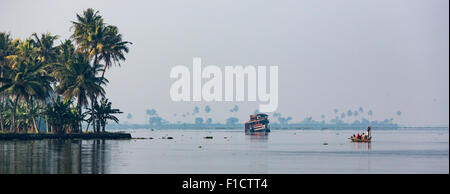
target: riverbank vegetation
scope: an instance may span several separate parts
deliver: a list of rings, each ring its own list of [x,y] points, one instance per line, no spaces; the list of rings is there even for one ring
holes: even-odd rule
[[[41,132],[58,134],[77,133],[87,132],[90,127],[93,133],[104,133],[109,120],[118,123],[118,118],[113,115],[122,113],[119,109],[115,109],[106,97],[105,88],[109,82],[104,73],[111,67],[116,65],[120,66],[120,62],[126,60],[125,56],[129,51],[130,42],[123,40],[118,27],[106,24],[99,12],[92,9],[88,9],[77,15],[75,20],[71,22],[71,29],[73,33],[69,39],[61,40],[59,36],[48,33],[39,34],[33,33],[28,39],[13,39],[10,33],[0,31],[0,132],[5,133],[36,133]]]

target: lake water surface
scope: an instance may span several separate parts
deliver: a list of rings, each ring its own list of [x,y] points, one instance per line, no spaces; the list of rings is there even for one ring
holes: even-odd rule
[[[152,131],[147,129],[129,130],[134,138],[141,137],[154,139],[110,140],[52,140],[18,141],[0,141],[0,173],[139,173],[444,173],[449,174],[449,128],[410,128],[406,129],[386,130],[373,129],[373,143],[352,143],[347,138],[356,132],[351,130],[274,130],[267,136],[246,136],[242,130],[158,130]],[[214,139],[204,139],[209,135]]]

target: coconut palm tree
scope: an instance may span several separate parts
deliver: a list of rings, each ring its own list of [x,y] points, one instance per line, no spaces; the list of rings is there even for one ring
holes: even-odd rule
[[[49,127],[50,132],[62,134],[60,133],[66,133],[71,130],[78,129],[78,125],[80,122],[80,120],[83,120],[84,115],[80,115],[77,113],[78,111],[71,108],[72,100],[70,99],[63,100],[58,95],[53,101],[53,102],[46,105],[44,114],[45,113],[48,119]]]
[[[62,41],[60,45],[54,46],[58,36],[47,33],[38,34],[34,33],[29,38],[22,41],[18,39],[13,40],[8,33],[0,32],[0,129],[4,130],[6,126],[12,131],[17,132],[23,129],[31,129],[35,132],[39,131],[36,120],[46,116],[46,124],[51,123],[52,129],[66,131],[76,129],[81,133],[81,123],[84,119],[82,108],[87,107],[90,98],[91,110],[91,121],[96,132],[100,132],[101,127],[104,132],[107,120],[119,121],[111,114],[122,113],[117,109],[111,109],[111,103],[103,98],[98,105],[97,97],[106,95],[103,86],[109,82],[104,76],[106,70],[115,64],[120,66],[120,62],[125,60],[125,55],[129,50],[128,46],[132,42],[124,41],[117,27],[105,24],[98,11],[90,8],[86,10],[81,14],[77,14],[76,20],[72,22],[74,31],[70,40]],[[52,113],[66,115],[67,118],[59,118]],[[60,94],[64,101],[55,101]],[[69,123],[62,125],[58,122],[65,120]],[[76,106],[72,105],[72,100],[76,101]],[[45,104],[50,105],[44,110]],[[101,77],[97,76],[101,70]],[[57,89],[55,94],[53,88]],[[53,100],[49,101],[50,96]],[[60,111],[55,110],[59,107]]]
[[[129,50],[127,46],[131,42],[123,41],[122,37],[117,27],[111,25],[107,25],[103,22],[103,18],[99,14],[99,12],[91,8],[89,8],[82,13],[84,14],[77,14],[77,18],[76,21],[72,21],[72,27],[74,30],[72,37],[78,45],[77,52],[85,53],[92,62],[92,67],[97,66],[103,60],[105,64],[103,69],[101,78],[104,79],[104,74],[107,68],[111,67],[112,63],[119,65],[121,60],[125,60],[125,55]],[[97,100],[97,96],[93,96],[91,99],[91,109],[93,109],[93,105]],[[98,126],[97,125],[98,121],[93,123],[94,131]],[[96,121],[95,114],[93,118],[93,121]]]
[[[30,103],[26,103],[26,110],[25,115],[26,119],[30,121],[31,123],[32,132],[37,133],[39,132],[39,126],[37,125],[36,118],[42,116],[40,115],[41,109],[41,108],[38,104]]]
[[[77,52],[86,54],[92,62],[92,67],[98,66],[99,62],[99,50],[102,46],[102,41],[104,34],[104,25],[103,18],[99,15],[99,11],[95,11],[93,8],[89,8],[82,13],[84,14],[77,14],[77,18],[76,21],[72,21],[72,27],[74,31],[71,37],[77,44]],[[91,96],[91,109],[93,109],[94,102],[98,101],[97,100],[97,96]],[[95,120],[95,115],[92,115],[92,120],[94,132],[98,127],[96,124]],[[98,72],[93,72],[96,74]]]
[[[88,109],[88,113],[86,114],[92,113],[89,115],[94,115],[95,113],[97,120],[98,124],[102,129],[102,133],[106,132],[105,131],[106,125],[108,120],[111,120],[117,123],[119,122],[119,119],[112,114],[119,114],[124,113],[117,109],[113,109],[112,107],[112,103],[108,101],[108,99],[103,98],[100,100],[100,104],[96,102],[94,102],[94,109]],[[92,119],[92,117],[88,119]],[[100,132],[98,131],[97,131],[95,132]]]
[[[40,37],[35,33],[32,34],[32,35],[34,48],[39,59],[40,60],[45,64],[54,62],[58,53],[58,48],[54,46],[54,42],[59,37],[56,35],[52,35],[49,33],[42,33]]]
[[[102,40],[101,43],[101,47],[99,47],[99,59],[104,61],[105,65],[103,70],[102,73],[102,77],[103,79],[106,69],[111,67],[112,63],[116,64],[120,67],[120,61],[122,61],[126,59],[124,54],[129,52],[128,44],[132,44],[131,42],[125,41],[122,40],[122,34],[120,34],[118,28],[115,26],[110,25],[105,27],[105,35]]]
[[[17,46],[13,44],[13,41],[9,33],[1,32],[0,33],[0,79],[6,76],[4,70],[8,64],[7,57],[15,54],[16,47]],[[5,123],[2,112],[3,108],[0,108],[0,130],[3,131],[5,130]],[[6,102],[5,98],[6,97],[1,94],[0,95],[0,107],[6,107]],[[0,87],[2,87],[4,83],[0,82]]]
[[[105,79],[96,76],[95,72],[103,66],[99,65],[92,67],[90,66],[88,58],[84,54],[76,53],[73,58],[65,63],[58,63],[54,65],[54,70],[53,74],[59,82],[59,83],[55,90],[58,94],[62,94],[64,99],[71,99],[76,96],[77,102],[77,106],[78,114],[81,114],[82,106],[87,107],[88,103],[88,97],[98,96],[99,95],[104,96],[105,92],[102,86],[109,82]],[[81,123],[78,130],[81,134]]]
[[[76,15],[77,19],[76,21],[72,21],[74,32],[71,37],[73,38],[78,45],[77,50],[79,52],[90,54],[89,55],[90,58],[97,57],[95,56],[99,53],[95,52],[97,47],[97,43],[102,35],[103,29],[105,24],[103,22],[103,18],[99,15],[99,11],[95,11],[93,8],[89,8],[84,11],[82,15],[78,14]],[[95,64],[98,61],[94,61]]]
[[[11,119],[7,119],[12,117],[12,103],[13,105],[11,98],[5,98],[3,104],[0,104],[1,113],[3,118],[4,118],[3,122],[5,131],[6,129],[10,129],[11,121]]]
[[[61,42],[61,43],[58,47],[57,46],[58,50],[57,62],[62,63],[70,63],[73,58],[73,56],[75,53],[75,47],[72,42],[71,40],[67,39],[65,41]]]
[[[16,128],[15,123],[15,119],[18,101],[26,101],[28,104],[33,98],[40,99],[45,99],[49,93],[52,89],[50,85],[50,82],[53,78],[47,75],[46,76],[45,65],[36,57],[31,56],[27,57],[20,56],[16,56],[14,59],[14,65],[6,70],[10,76],[0,78],[0,82],[4,83],[0,89],[0,93],[5,92],[13,96],[13,113],[12,118],[11,131],[18,132],[18,128]]]

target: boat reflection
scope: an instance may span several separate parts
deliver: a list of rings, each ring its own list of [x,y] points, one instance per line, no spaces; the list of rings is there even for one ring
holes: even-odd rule
[[[371,148],[371,142],[353,142],[355,149],[360,150],[370,150]]]
[[[246,136],[247,139],[254,141],[267,141],[269,136],[269,134],[267,133],[247,133]]]
[[[268,169],[268,156],[267,152],[269,151],[269,145],[268,141],[269,135],[268,133],[252,133],[250,134],[246,134],[246,139],[248,142],[248,153],[245,155],[248,155],[248,169],[250,173],[264,174],[269,172]]]

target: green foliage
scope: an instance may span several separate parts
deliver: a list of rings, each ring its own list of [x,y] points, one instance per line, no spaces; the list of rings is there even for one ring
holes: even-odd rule
[[[124,41],[116,26],[105,24],[98,11],[89,8],[81,14],[76,14],[76,21],[72,21],[74,31],[70,40],[64,40],[59,45],[55,45],[59,36],[48,33],[39,34],[33,33],[29,38],[22,40],[17,39],[13,40],[9,33],[0,32],[0,132],[39,132],[37,120],[45,119],[48,132],[58,133],[81,132],[82,122],[93,123],[97,133],[100,125],[105,130],[108,119],[118,123],[118,118],[113,115],[121,113],[118,109],[112,109],[111,102],[104,98],[97,102],[97,96],[105,96],[104,86],[109,82],[104,76],[104,71],[114,63],[120,65],[119,62],[125,60],[125,55],[129,50],[128,46],[130,42]],[[83,107],[88,108],[90,103],[91,108],[83,113]],[[90,119],[84,119],[90,113]]]
[[[72,100],[69,99],[63,100],[59,96],[54,99],[53,102],[46,105],[45,111],[45,115],[47,118],[48,124],[51,132],[57,133],[78,132],[79,128],[79,123],[84,120],[85,114],[80,114],[78,110],[72,106]]]
[[[92,118],[97,118],[101,127],[104,133],[106,125],[109,119],[117,123],[119,122],[119,119],[113,114],[120,114],[124,113],[122,112],[118,109],[116,109],[112,108],[112,103],[107,100],[109,99],[101,98],[100,103],[94,102],[94,104],[93,108],[88,108],[88,111],[85,113],[92,116],[87,120],[91,121],[94,119]]]

